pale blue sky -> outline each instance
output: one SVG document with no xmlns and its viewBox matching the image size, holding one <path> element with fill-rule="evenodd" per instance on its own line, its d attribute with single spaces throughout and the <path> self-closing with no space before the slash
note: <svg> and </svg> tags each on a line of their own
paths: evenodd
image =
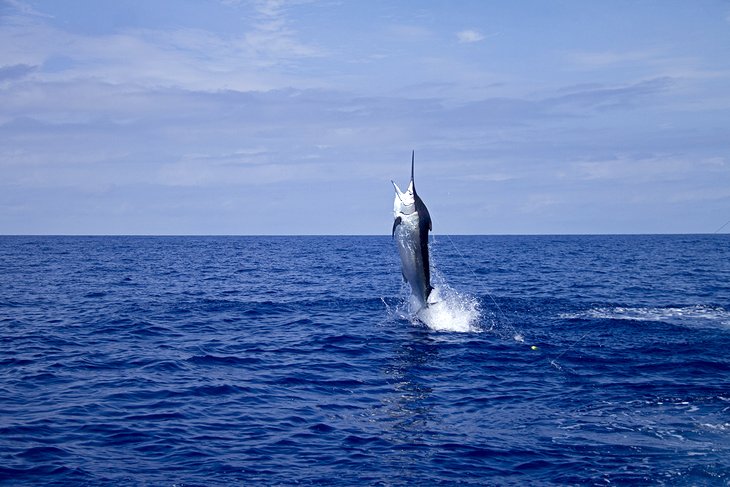
<svg viewBox="0 0 730 487">
<path fill-rule="evenodd" d="M 411 150 L 416 150 L 416 187 L 429 208 L 436 234 L 713 232 L 730 219 L 730 1 L 400 1 L 213 1 L 70 1 L 0 0 L 0 234 L 389 234 L 392 222 L 392 179 L 407 184 Z"/>
</svg>

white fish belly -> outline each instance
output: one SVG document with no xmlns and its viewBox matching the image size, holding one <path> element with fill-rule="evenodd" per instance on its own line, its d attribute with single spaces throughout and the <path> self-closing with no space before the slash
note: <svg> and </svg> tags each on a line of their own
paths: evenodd
<svg viewBox="0 0 730 487">
<path fill-rule="evenodd" d="M 405 220 L 397 227 L 394 235 L 397 245 L 401 261 L 401 268 L 404 277 L 411 287 L 412 293 L 419 301 L 421 305 L 425 305 L 427 284 L 420 245 L 420 239 L 417 222 L 414 223 Z"/>
</svg>

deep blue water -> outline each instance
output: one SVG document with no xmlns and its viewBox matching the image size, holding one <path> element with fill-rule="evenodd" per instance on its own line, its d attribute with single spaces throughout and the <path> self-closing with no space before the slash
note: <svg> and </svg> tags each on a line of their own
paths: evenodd
<svg viewBox="0 0 730 487">
<path fill-rule="evenodd" d="M 478 316 L 465 332 L 432 329 L 410 318 L 396 250 L 390 237 L 0 237 L 0 482 L 7 485 L 558 485 L 730 485 L 730 235 L 633 236 L 502 236 L 450 237 L 437 235 L 431 246 L 437 283 Z"/>
</svg>

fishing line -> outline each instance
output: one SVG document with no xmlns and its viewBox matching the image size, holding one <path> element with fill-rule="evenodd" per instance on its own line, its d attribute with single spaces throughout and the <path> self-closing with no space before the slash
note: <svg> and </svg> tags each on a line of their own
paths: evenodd
<svg viewBox="0 0 730 487">
<path fill-rule="evenodd" d="M 716 234 L 718 233 L 729 224 L 730 224 L 730 220 L 728 220 L 728 221 L 712 233 Z"/>
<path fill-rule="evenodd" d="M 514 339 L 519 342 L 523 342 L 524 338 L 511 323 L 506 314 L 499 305 L 492 294 L 484 287 L 482 285 L 482 290 L 490 299 L 501 316 L 504 322 L 511 330 Z M 479 282 L 479 278 L 476 273 L 463 254 L 455 244 L 449 234 L 445 234 L 454 249 L 460 257 L 465 266 L 468 268 L 474 278 L 475 282 Z M 434 244 L 436 240 L 436 236 L 434 233 Z"/>
<path fill-rule="evenodd" d="M 556 357 L 551 358 L 546 354 L 545 359 L 548 360 L 548 363 L 558 370 L 563 372 L 563 368 L 557 362 L 563 355 L 572 350 L 582 341 L 593 332 L 595 327 L 592 327 L 566 348 L 561 351 Z M 513 334 L 513 338 L 520 343 L 524 343 L 524 338 L 520 332 L 512 325 L 506 314 L 499 305 L 492 294 L 483 287 L 484 292 L 490 299 L 495 306 L 502 318 Z M 480 279 L 463 254 L 455 244 L 449 235 L 445 234 L 456 252 L 458 253 L 464 264 L 470 271 L 476 282 Z M 533 345 L 529 348 L 534 351 L 538 350 L 537 345 Z M 434 233 L 434 242 L 437 239 Z M 730 224 L 730 220 L 724 226 Z"/>
<path fill-rule="evenodd" d="M 556 362 L 558 360 L 566 353 L 571 350 L 580 342 L 586 337 L 594 330 L 590 329 L 580 337 L 576 340 L 568 347 L 566 348 L 559 354 L 554 358 L 549 360 L 549 362 L 552 366 L 561 371 L 563 370 L 561 366 Z"/>
</svg>

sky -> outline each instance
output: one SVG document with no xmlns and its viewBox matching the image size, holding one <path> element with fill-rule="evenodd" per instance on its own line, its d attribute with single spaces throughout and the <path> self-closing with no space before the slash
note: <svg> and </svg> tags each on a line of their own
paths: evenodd
<svg viewBox="0 0 730 487">
<path fill-rule="evenodd" d="M 0 234 L 137 234 L 166 235 L 389 234 L 392 226 L 393 179 L 403 187 L 409 180 L 411 151 L 415 150 L 416 187 L 431 214 L 436 234 L 728 233 L 730 216 L 730 1 L 546 1 L 236 0 L 0 0 Z"/>
</svg>

